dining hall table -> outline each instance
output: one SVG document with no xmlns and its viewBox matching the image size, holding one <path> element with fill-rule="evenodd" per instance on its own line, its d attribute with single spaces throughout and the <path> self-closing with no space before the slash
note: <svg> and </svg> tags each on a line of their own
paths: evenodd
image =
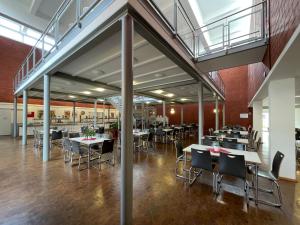
<svg viewBox="0 0 300 225">
<path fill-rule="evenodd" d="M 244 151 L 240 150 L 224 148 L 220 147 L 215 147 L 204 145 L 196 144 L 192 144 L 183 149 L 184 155 L 184 171 L 187 171 L 187 155 L 191 153 L 191 149 L 210 151 L 212 156 L 218 157 L 220 156 L 220 152 L 223 152 L 229 154 L 239 155 L 243 155 L 247 164 L 249 165 L 253 165 L 255 170 L 255 180 L 254 184 L 255 194 L 254 199 L 256 206 L 258 203 L 258 168 L 261 163 L 262 163 L 260 158 L 257 152 Z M 184 177 L 182 177 L 186 180 L 187 178 L 186 173 L 184 173 Z"/>
<path fill-rule="evenodd" d="M 88 137 L 90 138 L 82 137 L 71 138 L 68 140 L 78 142 L 81 144 L 88 146 L 88 164 L 87 168 L 90 168 L 90 164 L 91 150 L 92 145 L 103 143 L 105 140 L 109 140 L 111 139 L 101 137 L 97 137 L 98 136 L 94 137 Z"/>
</svg>

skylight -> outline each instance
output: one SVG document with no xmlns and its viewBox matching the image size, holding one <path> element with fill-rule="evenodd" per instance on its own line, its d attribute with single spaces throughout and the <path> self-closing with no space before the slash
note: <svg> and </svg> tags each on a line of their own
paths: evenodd
<svg viewBox="0 0 300 225">
<path fill-rule="evenodd" d="M 0 16 L 0 36 L 2 36 L 31 46 L 35 46 L 38 41 L 41 35 L 41 33 L 37 31 L 30 28 L 26 27 L 23 25 Z M 48 51 L 52 48 L 55 42 L 53 38 L 46 35 L 45 40 L 44 48 L 47 52 Z M 39 48 L 43 48 L 41 44 L 40 44 L 36 46 Z"/>
</svg>

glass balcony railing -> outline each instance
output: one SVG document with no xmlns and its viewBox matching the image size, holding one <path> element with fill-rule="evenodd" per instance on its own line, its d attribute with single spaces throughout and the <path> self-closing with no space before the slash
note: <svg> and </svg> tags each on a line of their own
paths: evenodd
<svg viewBox="0 0 300 225">
<path fill-rule="evenodd" d="M 43 62 L 46 60 L 49 55 L 53 52 L 60 46 L 61 42 L 64 38 L 70 31 L 70 30 L 76 26 L 80 26 L 81 21 L 96 5 L 103 0 L 64 0 L 50 21 L 48 25 L 21 65 L 13 81 L 15 90 L 21 85 L 23 81 L 29 78 L 31 73 Z"/>
<path fill-rule="evenodd" d="M 266 24 L 266 0 L 247 8 L 206 25 L 198 28 L 195 28 L 188 15 L 185 11 L 180 0 L 147 0 L 154 8 L 158 12 L 160 17 L 165 21 L 172 31 L 195 59 L 208 55 L 226 50 L 231 48 L 248 44 L 254 42 L 266 39 L 266 32 L 265 28 Z M 224 94 L 225 88 L 222 80 L 218 73 L 212 72 L 207 75 L 215 84 L 220 91 Z M 245 26 L 246 23 L 250 26 Z"/>
</svg>

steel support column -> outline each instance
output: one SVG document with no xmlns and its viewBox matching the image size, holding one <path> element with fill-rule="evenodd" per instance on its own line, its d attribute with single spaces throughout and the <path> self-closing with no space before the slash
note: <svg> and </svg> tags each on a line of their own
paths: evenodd
<svg viewBox="0 0 300 225">
<path fill-rule="evenodd" d="M 94 103 L 94 113 L 93 117 L 94 121 L 93 120 L 94 124 L 94 128 L 96 128 L 97 124 L 97 98 Z"/>
<path fill-rule="evenodd" d="M 163 127 L 165 127 L 166 120 L 165 116 L 166 118 L 166 106 L 165 101 L 161 102 L 163 103 Z"/>
<path fill-rule="evenodd" d="M 219 130 L 219 109 L 218 104 L 219 106 L 218 96 L 216 96 L 215 105 L 215 130 Z"/>
<path fill-rule="evenodd" d="M 75 127 L 76 121 L 76 102 L 73 102 L 73 124 Z"/>
<path fill-rule="evenodd" d="M 133 116 L 132 112 L 133 104 L 133 31 L 134 33 L 133 24 L 133 18 L 129 15 L 125 15 L 122 20 L 122 57 L 121 61 L 122 75 L 122 103 L 121 138 L 121 204 L 121 210 L 120 219 L 121 225 L 131 225 L 132 223 L 133 192 L 133 134 L 132 130 L 133 126 Z"/>
<path fill-rule="evenodd" d="M 16 96 L 14 96 L 14 100 L 13 115 L 13 137 L 16 138 L 17 136 L 18 130 L 17 115 L 17 107 L 18 101 L 17 103 L 18 97 Z"/>
<path fill-rule="evenodd" d="M 223 102 L 223 106 L 222 115 L 222 125 L 224 128 L 225 124 L 225 102 Z"/>
<path fill-rule="evenodd" d="M 43 126 L 43 161 L 45 162 L 49 160 L 49 147 L 50 141 L 49 143 L 50 129 L 50 78 L 48 74 L 45 74 L 44 77 L 44 107 Z"/>
<path fill-rule="evenodd" d="M 203 136 L 203 108 L 204 110 L 203 103 L 203 84 L 201 83 L 199 83 L 198 88 L 198 143 L 201 144 L 201 140 Z"/>
<path fill-rule="evenodd" d="M 23 124 L 22 129 L 23 127 L 22 138 L 22 145 L 26 145 L 27 143 L 27 120 L 28 104 L 28 92 L 27 90 L 23 90 L 23 109 L 22 120 Z"/>
<path fill-rule="evenodd" d="M 184 122 L 183 117 L 184 119 L 184 115 L 183 112 L 184 114 L 183 109 L 183 105 L 181 105 L 181 124 L 185 123 Z"/>
</svg>

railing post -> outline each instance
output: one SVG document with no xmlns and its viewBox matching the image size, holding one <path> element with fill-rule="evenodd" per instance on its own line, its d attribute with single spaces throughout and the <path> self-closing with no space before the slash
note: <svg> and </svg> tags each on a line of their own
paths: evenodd
<svg viewBox="0 0 300 225">
<path fill-rule="evenodd" d="M 81 27 L 80 18 L 81 14 L 80 16 L 81 12 L 81 7 L 80 2 L 81 4 L 80 0 L 76 0 L 76 19 L 77 25 L 80 29 Z"/>
<path fill-rule="evenodd" d="M 261 24 L 262 32 L 261 36 L 262 38 L 266 38 L 265 31 L 265 13 L 266 5 L 266 1 L 263 1 L 262 4 L 262 15 Z"/>
<path fill-rule="evenodd" d="M 177 15 L 178 11 L 177 13 L 178 4 L 178 0 L 174 0 L 174 30 L 176 35 L 177 33 Z"/>
<path fill-rule="evenodd" d="M 26 78 L 28 76 L 29 70 L 29 61 L 30 57 L 31 56 L 27 57 L 26 62 Z"/>
<path fill-rule="evenodd" d="M 35 59 L 36 55 L 36 51 L 35 53 L 36 49 L 35 47 L 33 50 L 33 58 L 32 69 L 34 69 L 35 68 L 36 58 Z"/>
<path fill-rule="evenodd" d="M 59 20 L 58 22 L 59 18 L 57 15 L 55 21 L 54 26 L 54 30 L 55 28 L 54 34 L 55 44 L 55 48 L 57 48 L 58 39 L 59 31 Z"/>
</svg>

